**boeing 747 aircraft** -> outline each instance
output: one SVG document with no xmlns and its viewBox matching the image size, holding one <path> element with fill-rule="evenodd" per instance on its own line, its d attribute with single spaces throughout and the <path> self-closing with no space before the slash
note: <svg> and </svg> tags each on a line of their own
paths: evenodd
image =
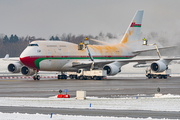
<svg viewBox="0 0 180 120">
<path fill-rule="evenodd" d="M 9 64 L 8 69 L 11 72 L 16 73 L 20 72 L 24 75 L 31 76 L 29 75 L 34 75 L 34 80 L 39 80 L 40 76 L 38 75 L 38 71 L 57 71 L 61 72 L 61 75 L 58 75 L 58 79 L 65 79 L 68 77 L 63 72 L 72 71 L 77 71 L 81 68 L 86 69 L 90 69 L 92 62 L 89 55 L 88 50 L 84 47 L 80 51 L 77 44 L 61 41 L 32 41 L 27 47 L 20 55 L 19 61 Z M 159 58 L 143 59 L 145 58 L 139 59 L 131 59 L 141 52 L 151 50 L 151 49 L 144 50 L 140 50 L 142 44 L 142 40 L 140 40 L 140 34 L 142 23 L 143 14 L 144 10 L 138 10 L 129 25 L 124 35 L 119 44 L 111 45 L 87 45 L 91 54 L 94 60 L 94 69 L 102 69 L 107 70 L 107 75 L 115 75 L 121 71 L 121 67 L 126 64 L 130 62 L 135 62 L 142 63 L 146 61 L 154 61 L 151 65 L 151 69 L 157 72 L 161 72 L 168 69 L 168 65 L 171 60 L 175 60 L 180 58 Z"/>
</svg>

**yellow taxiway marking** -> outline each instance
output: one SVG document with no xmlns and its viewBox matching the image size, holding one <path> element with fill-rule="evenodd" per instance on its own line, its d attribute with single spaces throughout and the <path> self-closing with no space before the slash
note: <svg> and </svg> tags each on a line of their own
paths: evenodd
<svg viewBox="0 0 180 120">
<path fill-rule="evenodd" d="M 13 79 L 15 80 L 0 80 L 1 81 L 23 81 L 21 80 L 17 80 Z"/>
</svg>

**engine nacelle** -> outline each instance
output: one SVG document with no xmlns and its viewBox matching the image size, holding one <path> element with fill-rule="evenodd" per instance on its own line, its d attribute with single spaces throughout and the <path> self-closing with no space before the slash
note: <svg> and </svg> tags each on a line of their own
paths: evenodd
<svg viewBox="0 0 180 120">
<path fill-rule="evenodd" d="M 18 62 L 14 62 L 16 63 L 10 63 L 7 68 L 8 68 L 8 71 L 14 73 L 19 73 L 20 72 L 20 68 L 23 66 Z"/>
<path fill-rule="evenodd" d="M 152 70 L 156 72 L 162 72 L 167 69 L 167 66 L 163 61 L 159 60 L 160 61 L 153 62 L 150 67 L 151 67 Z"/>
<path fill-rule="evenodd" d="M 102 68 L 107 71 L 107 75 L 115 75 L 120 72 L 121 72 L 121 66 L 117 65 L 115 64 L 117 63 L 109 63 L 111 64 L 107 64 Z"/>
<path fill-rule="evenodd" d="M 35 74 L 35 70 L 29 68 L 25 66 L 24 65 L 21 69 L 21 72 L 23 75 L 30 76 Z"/>
</svg>

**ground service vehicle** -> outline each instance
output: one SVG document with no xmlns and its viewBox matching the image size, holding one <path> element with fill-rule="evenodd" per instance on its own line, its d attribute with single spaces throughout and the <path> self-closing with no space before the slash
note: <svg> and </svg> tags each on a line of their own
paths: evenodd
<svg viewBox="0 0 180 120">
<path fill-rule="evenodd" d="M 87 71 L 82 69 L 79 69 L 77 73 L 75 72 L 69 73 L 69 77 L 72 79 L 75 79 L 73 78 L 78 79 L 84 80 L 89 79 L 100 80 L 106 78 L 107 74 L 107 71 L 105 70 L 91 70 Z"/>
<path fill-rule="evenodd" d="M 147 68 L 146 73 L 146 78 L 147 76 L 150 80 L 150 78 L 154 78 L 154 79 L 158 77 L 160 79 L 165 78 L 163 79 L 167 79 L 167 77 L 170 77 L 171 70 L 169 69 L 165 70 L 162 72 L 156 72 L 152 70 L 149 68 Z"/>
</svg>

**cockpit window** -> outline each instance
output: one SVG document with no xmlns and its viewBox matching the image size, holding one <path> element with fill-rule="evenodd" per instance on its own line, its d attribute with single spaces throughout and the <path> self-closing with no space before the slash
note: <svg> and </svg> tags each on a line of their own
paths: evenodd
<svg viewBox="0 0 180 120">
<path fill-rule="evenodd" d="M 27 46 L 38 46 L 38 44 L 30 44 Z"/>
</svg>

